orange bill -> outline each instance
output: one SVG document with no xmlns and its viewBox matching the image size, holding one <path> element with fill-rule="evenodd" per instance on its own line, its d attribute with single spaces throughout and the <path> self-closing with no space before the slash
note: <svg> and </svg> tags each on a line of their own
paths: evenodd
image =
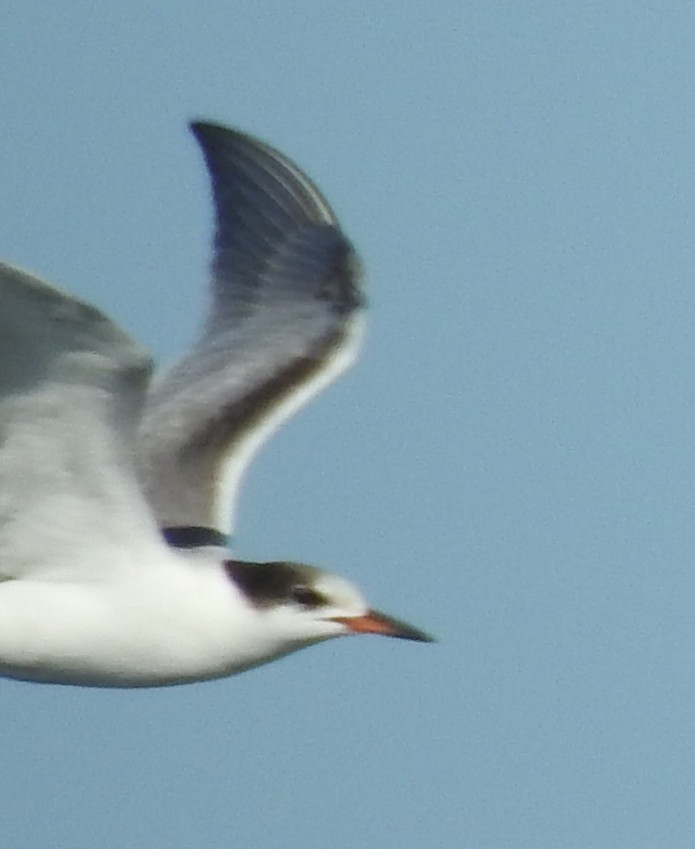
<svg viewBox="0 0 695 849">
<path fill-rule="evenodd" d="M 370 633 L 404 639 L 426 642 L 434 642 L 434 639 L 423 631 L 412 626 L 402 621 L 375 610 L 369 610 L 364 615 L 353 617 L 336 617 L 335 621 L 340 622 L 355 633 Z"/>
</svg>

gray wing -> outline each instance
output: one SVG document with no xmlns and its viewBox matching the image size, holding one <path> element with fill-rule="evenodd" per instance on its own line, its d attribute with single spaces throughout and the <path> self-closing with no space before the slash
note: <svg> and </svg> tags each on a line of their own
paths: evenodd
<svg viewBox="0 0 695 849">
<path fill-rule="evenodd" d="M 114 561 L 123 562 L 128 545 L 136 546 L 142 537 L 159 544 L 156 526 L 138 484 L 134 469 L 133 444 L 151 366 L 148 355 L 99 311 L 10 266 L 0 263 L 0 580 L 41 572 L 62 579 L 110 568 L 110 551 L 120 552 Z"/>
<path fill-rule="evenodd" d="M 210 309 L 200 338 L 188 355 L 152 383 L 138 441 L 142 484 L 161 526 L 198 525 L 228 532 L 240 479 L 255 450 L 286 418 L 351 364 L 356 352 L 362 300 L 356 255 L 324 198 L 306 176 L 279 152 L 247 135 L 215 125 L 196 123 L 191 128 L 202 149 L 211 179 L 216 218 Z"/>
</svg>

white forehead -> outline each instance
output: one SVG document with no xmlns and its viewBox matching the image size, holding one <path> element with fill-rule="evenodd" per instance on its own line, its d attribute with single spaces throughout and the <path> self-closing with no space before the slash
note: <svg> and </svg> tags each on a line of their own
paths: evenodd
<svg viewBox="0 0 695 849">
<path fill-rule="evenodd" d="M 342 577 L 329 573 L 320 573 L 314 583 L 314 588 L 325 596 L 332 604 L 342 609 L 353 611 L 357 614 L 366 612 L 368 606 L 362 593 L 351 583 Z"/>
</svg>

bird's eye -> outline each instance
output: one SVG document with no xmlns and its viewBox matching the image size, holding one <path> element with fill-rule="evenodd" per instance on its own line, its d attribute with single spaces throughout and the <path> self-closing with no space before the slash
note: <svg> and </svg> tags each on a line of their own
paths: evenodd
<svg viewBox="0 0 695 849">
<path fill-rule="evenodd" d="M 293 588 L 292 593 L 292 599 L 299 604 L 305 607 L 312 608 L 320 606 L 325 603 L 325 599 L 321 593 L 309 587 L 303 586 L 298 586 Z"/>
</svg>

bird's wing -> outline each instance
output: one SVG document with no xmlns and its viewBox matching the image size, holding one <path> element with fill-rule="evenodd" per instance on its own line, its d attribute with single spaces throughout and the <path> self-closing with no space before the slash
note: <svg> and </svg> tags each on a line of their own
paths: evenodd
<svg viewBox="0 0 695 849">
<path fill-rule="evenodd" d="M 119 561 L 138 540 L 146 538 L 159 545 L 156 525 L 138 485 L 134 469 L 134 436 L 150 371 L 150 361 L 145 351 L 97 310 L 11 266 L 0 264 L 0 580 L 37 575 L 63 580 L 86 574 L 94 576 L 111 565 L 111 551 Z"/>
<path fill-rule="evenodd" d="M 324 198 L 306 175 L 280 153 L 249 136 L 212 124 L 195 123 L 191 128 L 202 148 L 211 179 L 216 218 L 211 305 L 201 336 L 187 356 L 154 381 L 149 393 L 139 437 L 139 467 L 144 489 L 161 526 L 201 526 L 229 532 L 239 481 L 255 450 L 290 415 L 350 365 L 356 353 L 362 301 L 356 255 Z"/>
</svg>

